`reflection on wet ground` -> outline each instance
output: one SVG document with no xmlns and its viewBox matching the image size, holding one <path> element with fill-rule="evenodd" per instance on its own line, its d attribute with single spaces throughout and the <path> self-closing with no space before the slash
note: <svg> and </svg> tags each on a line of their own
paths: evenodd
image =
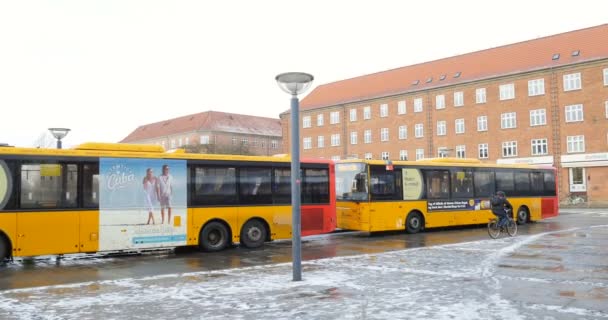
<svg viewBox="0 0 608 320">
<path fill-rule="evenodd" d="M 0 269 L 0 289 L 32 287 L 103 280 L 107 280 L 201 271 L 216 270 L 291 262 L 291 241 L 275 241 L 257 249 L 247 249 L 236 246 L 222 252 L 214 253 L 203 253 L 191 248 L 180 248 L 174 251 L 162 251 L 130 255 L 87 255 L 67 256 L 61 259 L 54 257 L 40 257 L 33 259 L 19 259 Z M 367 254 L 488 239 L 487 231 L 485 225 L 444 229 L 433 229 L 417 234 L 407 234 L 403 232 L 373 233 L 346 232 L 303 238 L 302 255 L 304 260 L 311 260 L 341 256 Z M 588 216 L 582 217 L 573 214 L 539 222 L 520 226 L 518 231 L 519 235 L 529 235 L 587 225 L 606 224 L 605 218 Z M 524 251 L 511 255 L 511 260 L 544 261 L 554 264 L 539 267 L 556 272 L 564 272 L 555 264 L 561 262 L 562 256 L 554 253 L 556 251 L 568 251 L 570 247 L 562 241 L 559 246 L 549 243 L 539 243 L 529 244 L 526 248 L 534 252 Z M 531 271 L 534 266 L 509 262 L 502 264 L 504 268 L 517 269 Z M 587 236 L 584 232 L 567 232 L 554 235 L 556 237 L 569 237 L 576 239 Z"/>
</svg>

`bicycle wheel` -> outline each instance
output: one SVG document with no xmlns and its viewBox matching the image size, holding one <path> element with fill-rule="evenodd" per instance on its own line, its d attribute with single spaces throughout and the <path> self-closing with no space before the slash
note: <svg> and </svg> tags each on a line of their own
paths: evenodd
<svg viewBox="0 0 608 320">
<path fill-rule="evenodd" d="M 496 220 L 491 220 L 488 224 L 488 232 L 489 236 L 493 239 L 495 239 L 499 236 L 501 231 L 500 228 L 499 226 L 498 228 L 498 221 Z"/>
<path fill-rule="evenodd" d="M 517 224 L 514 220 L 510 219 L 509 220 L 506 227 L 507 231 L 507 232 L 511 237 L 516 235 L 517 231 Z"/>
</svg>

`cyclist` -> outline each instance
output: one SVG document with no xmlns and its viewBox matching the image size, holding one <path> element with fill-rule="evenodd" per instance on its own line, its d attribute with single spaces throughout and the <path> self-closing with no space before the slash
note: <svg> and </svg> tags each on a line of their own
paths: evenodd
<svg viewBox="0 0 608 320">
<path fill-rule="evenodd" d="M 507 209 L 510 209 L 512 211 L 513 207 L 507 199 L 505 193 L 502 191 L 497 191 L 496 194 L 492 197 L 491 201 L 492 209 L 492 213 L 499 217 L 498 227 L 502 227 L 506 224 L 507 220 Z"/>
</svg>

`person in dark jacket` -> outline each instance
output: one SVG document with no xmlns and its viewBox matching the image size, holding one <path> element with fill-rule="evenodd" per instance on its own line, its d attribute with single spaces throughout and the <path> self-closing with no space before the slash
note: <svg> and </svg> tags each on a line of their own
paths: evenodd
<svg viewBox="0 0 608 320">
<path fill-rule="evenodd" d="M 494 215 L 498 216 L 499 220 L 498 225 L 500 227 L 504 226 L 507 220 L 507 214 L 505 210 L 509 208 L 512 212 L 513 207 L 507 199 L 505 194 L 503 191 L 499 191 L 491 198 L 492 212 Z"/>
</svg>

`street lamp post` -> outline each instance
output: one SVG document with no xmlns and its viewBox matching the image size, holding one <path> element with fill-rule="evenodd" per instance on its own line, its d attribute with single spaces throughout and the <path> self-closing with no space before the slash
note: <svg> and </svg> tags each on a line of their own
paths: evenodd
<svg viewBox="0 0 608 320">
<path fill-rule="evenodd" d="M 51 133 L 57 140 L 57 145 L 56 143 L 57 149 L 61 149 L 62 148 L 62 144 L 61 139 L 62 139 L 69 133 L 70 129 L 66 128 L 50 128 L 48 129 Z"/>
<path fill-rule="evenodd" d="M 292 251 L 293 281 L 302 281 L 301 258 L 301 182 L 299 144 L 299 102 L 298 95 L 306 91 L 312 83 L 314 78 L 311 74 L 296 72 L 278 74 L 275 78 L 280 88 L 287 93 L 291 95 L 291 136 L 290 140 L 291 146 L 291 191 L 292 213 Z"/>
</svg>

